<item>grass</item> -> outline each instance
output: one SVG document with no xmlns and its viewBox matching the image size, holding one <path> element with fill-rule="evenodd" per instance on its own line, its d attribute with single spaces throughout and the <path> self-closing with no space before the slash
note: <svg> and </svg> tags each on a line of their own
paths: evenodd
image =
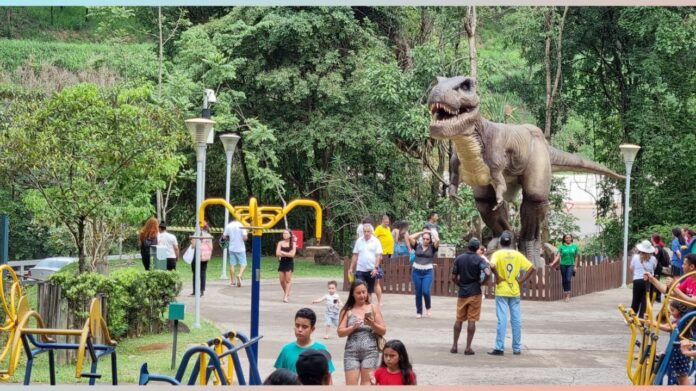
<svg viewBox="0 0 696 391">
<path fill-rule="evenodd" d="M 176 371 L 171 369 L 172 333 L 166 333 L 145 335 L 138 338 L 127 339 L 120 341 L 117 350 L 119 384 L 126 383 L 137 384 L 141 365 L 147 361 L 149 373 L 174 376 Z M 190 333 L 179 332 L 178 336 L 176 365 L 178 366 L 182 357 L 188 346 L 202 343 L 222 333 L 213 323 L 203 320 L 200 329 L 191 329 Z M 88 384 L 88 379 L 75 379 L 75 364 L 58 365 L 56 367 L 56 384 Z M 32 375 L 32 383 L 49 383 L 48 358 L 47 354 L 41 354 L 35 360 Z M 97 380 L 97 384 L 111 384 L 110 358 L 106 357 L 99 362 L 98 372 L 102 374 L 102 378 Z M 22 382 L 24 374 L 25 365 L 23 357 L 22 363 L 13 377 L 12 381 L 16 383 Z M 184 324 L 193 324 L 193 319 L 191 314 L 186 314 Z M 87 358 L 84 371 L 88 371 L 90 362 Z"/>
<path fill-rule="evenodd" d="M 317 265 L 312 258 L 295 258 L 294 278 L 317 278 L 338 279 L 343 277 L 343 265 Z M 261 262 L 261 279 L 275 279 L 279 276 L 277 270 L 278 265 L 278 261 L 276 257 L 262 257 Z M 208 262 L 207 277 L 208 280 L 214 280 L 219 279 L 222 271 L 222 257 L 214 257 Z M 130 267 L 143 268 L 140 259 L 126 260 L 112 261 L 110 265 L 111 270 L 124 267 Z M 177 270 L 185 283 L 192 280 L 191 266 L 180 260 L 177 264 Z M 246 281 L 251 281 L 251 255 L 247 253 L 247 258 L 248 264 L 243 276 Z M 226 274 L 229 276 L 229 269 Z"/>
</svg>

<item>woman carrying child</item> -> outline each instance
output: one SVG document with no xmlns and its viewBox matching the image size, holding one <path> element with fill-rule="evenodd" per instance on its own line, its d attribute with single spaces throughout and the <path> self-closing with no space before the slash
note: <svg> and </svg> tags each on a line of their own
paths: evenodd
<svg viewBox="0 0 696 391">
<path fill-rule="evenodd" d="M 370 303 L 366 282 L 356 279 L 351 285 L 348 298 L 339 315 L 339 325 L 337 331 L 339 337 L 348 337 L 344 348 L 344 368 L 346 385 L 370 385 L 370 374 L 379 365 L 379 352 L 377 339 L 382 337 L 386 332 L 386 327 L 379 306 L 375 306 Z"/>
</svg>

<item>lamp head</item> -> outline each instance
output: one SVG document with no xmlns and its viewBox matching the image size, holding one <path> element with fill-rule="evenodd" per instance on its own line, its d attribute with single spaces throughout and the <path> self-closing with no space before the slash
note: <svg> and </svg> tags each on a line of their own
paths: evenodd
<svg viewBox="0 0 696 391">
<path fill-rule="evenodd" d="M 216 95 L 214 90 L 210 89 L 205 89 L 204 92 L 205 96 L 204 97 L 204 108 L 208 108 L 209 104 L 214 103 L 216 103 Z"/>
<path fill-rule="evenodd" d="M 624 162 L 627 163 L 633 163 L 638 152 L 641 148 L 640 146 L 633 144 L 621 144 L 619 147 L 622 153 Z"/>
<path fill-rule="evenodd" d="M 220 135 L 220 139 L 223 144 L 224 149 L 226 153 L 234 153 L 237 144 L 240 138 L 240 136 L 236 134 L 233 134 L 229 133 L 227 134 L 222 134 Z"/>
<path fill-rule="evenodd" d="M 193 139 L 194 143 L 206 143 L 208 136 L 212 129 L 215 121 L 209 119 L 203 118 L 196 118 L 192 119 L 189 119 L 185 121 L 186 126 Z"/>
</svg>

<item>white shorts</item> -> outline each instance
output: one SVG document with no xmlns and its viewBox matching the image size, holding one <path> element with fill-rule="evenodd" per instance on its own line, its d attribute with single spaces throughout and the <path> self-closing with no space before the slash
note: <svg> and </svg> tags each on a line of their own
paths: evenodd
<svg viewBox="0 0 696 391">
<path fill-rule="evenodd" d="M 328 326 L 333 326 L 338 327 L 338 322 L 339 314 L 337 313 L 332 313 L 326 312 L 325 315 L 325 325 Z"/>
<path fill-rule="evenodd" d="M 230 266 L 238 265 L 245 266 L 247 265 L 246 252 L 234 252 L 230 251 L 229 254 L 229 262 Z"/>
</svg>

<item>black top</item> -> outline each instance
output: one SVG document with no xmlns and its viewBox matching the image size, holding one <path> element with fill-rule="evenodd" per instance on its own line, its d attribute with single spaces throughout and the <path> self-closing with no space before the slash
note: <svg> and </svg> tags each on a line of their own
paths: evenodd
<svg viewBox="0 0 696 391">
<path fill-rule="evenodd" d="M 474 252 L 468 251 L 469 252 L 459 255 L 454 261 L 452 274 L 459 277 L 459 288 L 458 297 L 467 297 L 482 294 L 480 276 L 481 278 L 481 271 L 488 267 L 487 263 L 484 259 Z"/>
<path fill-rule="evenodd" d="M 280 257 L 280 262 L 293 262 L 294 258 L 290 257 Z M 285 247 L 284 248 L 281 244 L 280 250 L 284 252 L 289 252 L 292 248 L 291 246 Z"/>
</svg>

